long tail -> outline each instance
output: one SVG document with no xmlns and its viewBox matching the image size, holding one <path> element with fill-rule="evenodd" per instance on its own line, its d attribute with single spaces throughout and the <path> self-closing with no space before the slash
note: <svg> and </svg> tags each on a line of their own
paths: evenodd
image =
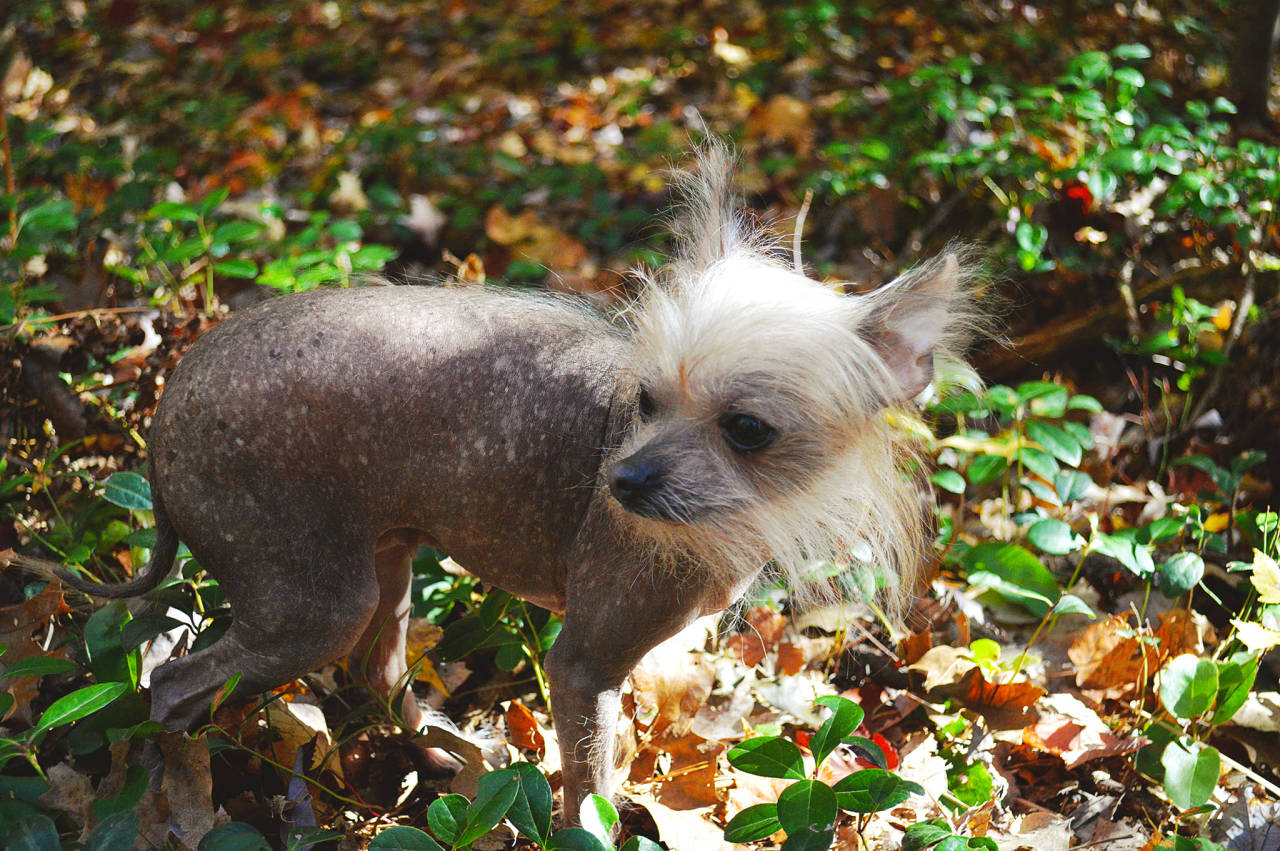
<svg viewBox="0 0 1280 851">
<path fill-rule="evenodd" d="M 89 595 L 114 599 L 138 596 L 155 588 L 171 571 L 179 545 L 178 536 L 169 519 L 157 494 L 153 494 L 153 508 L 157 534 L 157 540 L 150 561 L 127 582 L 116 584 L 106 584 L 88 580 L 69 571 L 62 566 L 45 561 L 18 555 L 10 558 L 11 564 L 46 574 L 50 573 L 59 580 Z"/>
</svg>

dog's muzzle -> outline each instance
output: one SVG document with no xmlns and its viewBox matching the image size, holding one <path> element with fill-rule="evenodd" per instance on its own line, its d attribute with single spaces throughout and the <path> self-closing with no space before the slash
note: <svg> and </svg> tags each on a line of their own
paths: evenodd
<svg viewBox="0 0 1280 851">
<path fill-rule="evenodd" d="M 686 519 L 667 499 L 663 499 L 663 490 L 668 482 L 665 469 L 653 459 L 641 458 L 633 456 L 614 463 L 607 472 L 608 483 L 611 493 L 626 510 L 641 517 L 679 522 Z"/>
</svg>

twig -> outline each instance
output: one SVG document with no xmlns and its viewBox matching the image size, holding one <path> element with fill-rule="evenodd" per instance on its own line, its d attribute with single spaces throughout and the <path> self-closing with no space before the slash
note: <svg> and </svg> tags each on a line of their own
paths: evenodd
<svg viewBox="0 0 1280 851">
<path fill-rule="evenodd" d="M 13 169 L 7 107 L 7 99 L 3 83 L 7 75 L 7 70 L 5 75 L 0 75 L 0 132 L 2 139 L 0 146 L 2 151 L 5 180 L 6 194 L 16 200 L 16 186 Z M 10 208 L 8 215 L 9 223 L 9 232 L 5 244 L 7 249 L 12 249 L 16 240 L 18 226 L 17 215 L 17 206 L 15 202 Z"/>
<path fill-rule="evenodd" d="M 94 317 L 101 315 L 109 315 L 135 313 L 158 312 L 158 308 L 147 306 L 124 306 L 116 307 L 95 308 L 69 312 L 50 316 L 29 318 L 21 321 L 0 326 L 0 330 L 5 330 L 29 323 L 39 324 L 60 321 L 70 319 Z"/>
<path fill-rule="evenodd" d="M 1197 422 L 1207 409 L 1209 404 L 1220 388 L 1227 368 L 1230 363 L 1230 355 L 1243 330 L 1248 315 L 1254 304 L 1256 296 L 1256 270 L 1250 259 L 1245 260 L 1246 271 L 1243 292 L 1222 349 L 1222 361 L 1215 369 L 1208 386 L 1200 398 L 1187 422 L 1192 425 Z"/>
<path fill-rule="evenodd" d="M 804 271 L 801 256 L 801 247 L 804 224 L 814 195 L 812 188 L 806 190 L 803 202 L 797 214 L 793 233 L 792 248 L 794 268 L 797 274 L 803 275 Z"/>
</svg>

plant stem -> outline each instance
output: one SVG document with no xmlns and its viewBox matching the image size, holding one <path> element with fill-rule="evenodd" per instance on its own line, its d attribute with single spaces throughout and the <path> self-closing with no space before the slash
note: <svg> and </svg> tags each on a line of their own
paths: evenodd
<svg viewBox="0 0 1280 851">
<path fill-rule="evenodd" d="M 2 139 L 0 143 L 0 153 L 2 153 L 5 182 L 5 192 L 15 201 L 8 212 L 9 230 L 6 242 L 6 248 L 11 249 L 16 239 L 18 227 L 16 197 L 16 185 L 12 163 L 11 145 L 8 120 L 6 93 L 2 84 L 0 84 L 0 135 Z M 0 83 L 2 82 L 6 75 L 0 75 Z"/>
</svg>

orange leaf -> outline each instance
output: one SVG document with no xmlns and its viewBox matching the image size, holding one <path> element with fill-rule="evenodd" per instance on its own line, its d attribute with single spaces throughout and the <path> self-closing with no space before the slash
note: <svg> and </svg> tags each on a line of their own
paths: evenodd
<svg viewBox="0 0 1280 851">
<path fill-rule="evenodd" d="M 508 741 L 518 749 L 533 751 L 540 754 L 545 753 L 546 741 L 531 710 L 518 701 L 512 700 L 506 710 L 505 717 L 508 729 Z"/>
</svg>

